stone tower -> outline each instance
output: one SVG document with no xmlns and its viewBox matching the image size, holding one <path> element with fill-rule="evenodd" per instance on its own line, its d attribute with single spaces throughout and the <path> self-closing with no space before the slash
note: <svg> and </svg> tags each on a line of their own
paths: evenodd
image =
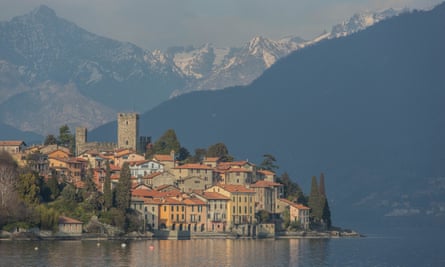
<svg viewBox="0 0 445 267">
<path fill-rule="evenodd" d="M 117 118 L 118 130 L 117 128 L 118 144 L 118 148 L 130 148 L 136 151 L 137 149 L 137 144 L 139 133 L 139 115 L 136 113 L 118 113 Z"/>
<path fill-rule="evenodd" d="M 76 156 L 80 154 L 83 146 L 84 145 L 85 145 L 87 141 L 87 128 L 83 127 L 77 127 L 76 130 L 75 138 Z"/>
</svg>

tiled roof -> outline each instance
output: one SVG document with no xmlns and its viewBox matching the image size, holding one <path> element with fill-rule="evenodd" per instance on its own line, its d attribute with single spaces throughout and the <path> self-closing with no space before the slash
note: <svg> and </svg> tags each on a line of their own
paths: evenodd
<svg viewBox="0 0 445 267">
<path fill-rule="evenodd" d="M 218 186 L 231 193 L 239 193 L 237 192 L 244 193 L 255 193 L 255 191 L 244 186 L 244 185 L 226 184 L 219 184 L 216 186 Z"/>
<path fill-rule="evenodd" d="M 23 142 L 25 141 L 17 140 L 2 140 L 4 141 L 0 141 L 0 146 L 19 146 L 23 144 L 27 145 Z"/>
<path fill-rule="evenodd" d="M 217 157 L 205 157 L 203 161 L 206 162 L 216 162 L 221 158 Z"/>
<path fill-rule="evenodd" d="M 275 175 L 275 173 L 271 171 L 267 170 L 259 170 L 258 172 L 265 175 Z"/>
<path fill-rule="evenodd" d="M 255 183 L 250 185 L 250 187 L 275 187 L 282 186 L 282 184 L 269 181 L 261 180 L 262 181 L 258 181 Z"/>
<path fill-rule="evenodd" d="M 177 169 L 201 169 L 212 170 L 213 168 L 206 165 L 200 164 L 183 164 L 185 165 L 181 165 L 174 168 Z"/>
<path fill-rule="evenodd" d="M 230 169 L 226 171 L 228 172 L 240 172 L 251 173 L 252 171 L 247 169 L 241 168 L 230 168 Z"/>
<path fill-rule="evenodd" d="M 153 157 L 155 159 L 159 161 L 174 161 L 174 158 L 170 155 L 155 154 Z"/>
<path fill-rule="evenodd" d="M 294 207 L 298 209 L 307 210 L 311 209 L 310 208 L 299 203 L 295 203 L 286 199 L 280 198 L 279 200 Z"/>
<path fill-rule="evenodd" d="M 82 222 L 72 218 L 63 216 L 60 216 L 58 222 L 60 224 L 83 224 Z"/>
<path fill-rule="evenodd" d="M 229 200 L 231 199 L 219 193 L 215 192 L 202 192 L 197 194 L 209 200 Z"/>
<path fill-rule="evenodd" d="M 189 205 L 203 205 L 207 204 L 203 201 L 199 199 L 198 200 L 195 196 L 195 198 L 188 198 L 183 200 L 184 204 Z"/>
</svg>

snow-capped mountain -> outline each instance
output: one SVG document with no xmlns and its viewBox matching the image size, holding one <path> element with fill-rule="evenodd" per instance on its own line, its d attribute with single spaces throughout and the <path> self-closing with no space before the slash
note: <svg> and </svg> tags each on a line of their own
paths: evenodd
<svg viewBox="0 0 445 267">
<path fill-rule="evenodd" d="M 93 34 L 58 16 L 53 10 L 46 6 L 40 6 L 31 12 L 0 24 L 0 111 L 15 106 L 27 107 L 20 100 L 30 103 L 30 98 L 37 95 L 36 90 L 45 90 L 50 87 L 54 94 L 64 96 L 63 91 L 70 89 L 70 98 L 56 97 L 61 104 L 71 108 L 47 109 L 43 100 L 36 101 L 31 122 L 25 113 L 13 112 L 1 112 L 0 121 L 5 122 L 17 128 L 42 134 L 57 132 L 61 121 L 75 127 L 83 122 L 90 127 L 98 126 L 106 121 L 115 119 L 113 112 L 124 111 L 144 112 L 172 96 L 195 90 L 212 90 L 251 83 L 278 60 L 297 50 L 325 39 L 335 38 L 348 35 L 370 26 L 377 22 L 400 13 L 399 11 L 389 10 L 383 12 L 358 14 L 341 24 L 334 26 L 330 32 L 326 32 L 313 40 L 307 40 L 294 36 L 289 36 L 276 40 L 258 36 L 245 43 L 242 47 L 223 48 L 208 44 L 198 47 L 171 47 L 164 52 L 160 50 L 149 51 L 127 42 L 121 42 Z M 85 112 L 83 105 L 70 105 L 73 99 L 83 99 L 82 97 L 89 99 L 90 112 Z M 51 126 L 41 126 L 48 124 L 42 119 L 46 117 L 57 118 Z M 72 118 L 72 114 L 78 114 L 76 118 Z"/>
<path fill-rule="evenodd" d="M 232 86 L 249 84 L 278 60 L 297 50 L 313 44 L 325 39 L 330 39 L 337 38 L 349 35 L 364 29 L 376 23 L 388 18 L 399 14 L 405 10 L 398 11 L 393 9 L 389 9 L 384 11 L 374 13 L 368 12 L 356 14 L 349 19 L 340 24 L 333 26 L 331 32 L 326 32 L 311 40 L 305 40 L 299 37 L 292 36 L 285 37 L 279 40 L 274 40 L 260 36 L 254 38 L 248 42 L 243 47 L 235 48 L 215 48 L 210 43 L 198 48 L 190 47 L 178 47 L 169 49 L 166 54 L 166 57 L 171 58 L 173 62 L 182 72 L 184 76 L 188 78 L 186 86 L 180 91 L 176 91 L 175 95 L 189 91 L 198 90 L 220 89 Z"/>
<path fill-rule="evenodd" d="M 365 12 L 353 15 L 351 18 L 338 25 L 335 25 L 330 33 L 329 38 L 336 38 L 346 36 L 356 32 L 364 29 L 374 24 L 386 19 L 397 15 L 408 10 L 400 10 L 388 9 L 381 12 Z"/>
</svg>

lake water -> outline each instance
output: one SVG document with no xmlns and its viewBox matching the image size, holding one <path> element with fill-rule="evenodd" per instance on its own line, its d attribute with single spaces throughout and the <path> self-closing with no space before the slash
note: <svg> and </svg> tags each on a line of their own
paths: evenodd
<svg viewBox="0 0 445 267">
<path fill-rule="evenodd" d="M 264 239 L 260 240 L 240 239 L 226 239 L 174 240 L 158 240 L 128 241 L 124 249 L 119 241 L 0 241 L 0 266 L 156 266 L 445 266 L 444 229 L 423 232 L 416 229 L 404 230 L 390 234 L 369 234 L 364 238 L 316 239 Z"/>
</svg>

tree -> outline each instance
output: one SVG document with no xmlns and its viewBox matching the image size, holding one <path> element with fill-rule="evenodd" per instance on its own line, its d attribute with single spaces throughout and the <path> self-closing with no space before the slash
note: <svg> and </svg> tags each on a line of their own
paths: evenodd
<svg viewBox="0 0 445 267">
<path fill-rule="evenodd" d="M 117 208 L 125 213 L 127 209 L 131 208 L 130 207 L 131 195 L 131 173 L 128 162 L 125 162 L 122 167 L 120 175 L 119 182 L 116 187 L 116 204 Z"/>
<path fill-rule="evenodd" d="M 262 162 L 259 167 L 261 168 L 259 169 L 268 170 L 274 172 L 279 168 L 275 163 L 276 162 L 276 158 L 273 155 L 269 154 L 264 154 L 263 157 L 264 158 Z"/>
<path fill-rule="evenodd" d="M 172 150 L 176 152 L 180 151 L 180 144 L 177 138 L 175 131 L 173 129 L 169 129 L 154 143 L 153 148 L 154 154 L 169 154 Z"/>
<path fill-rule="evenodd" d="M 111 189 L 111 173 L 110 164 L 108 160 L 106 163 L 106 170 L 104 182 L 103 186 L 104 202 L 105 210 L 109 210 L 113 205 L 113 197 Z"/>
<path fill-rule="evenodd" d="M 233 157 L 229 155 L 229 152 L 225 144 L 220 142 L 210 146 L 207 150 L 206 155 L 206 157 L 217 157 L 223 162 L 228 162 L 233 161 L 234 158 Z"/>
<path fill-rule="evenodd" d="M 48 134 L 50 135 L 47 135 L 44 141 L 44 144 L 45 146 L 50 145 L 54 145 L 58 143 L 57 138 L 52 134 Z"/>
<path fill-rule="evenodd" d="M 287 199 L 297 203 L 301 203 L 302 204 L 307 205 L 306 197 L 305 197 L 303 192 L 298 184 L 298 183 L 292 181 L 287 172 L 286 172 L 281 175 L 281 177 L 278 177 L 277 182 L 283 184 L 284 192 L 284 198 L 288 198 Z"/>
<path fill-rule="evenodd" d="M 17 181 L 18 173 L 18 168 L 17 164 L 9 153 L 5 151 L 1 151 L 0 154 L 0 208 L 7 208 L 9 204 L 11 204 L 14 200 L 17 192 L 16 191 L 15 185 Z"/>
<path fill-rule="evenodd" d="M 189 151 L 184 147 L 181 147 L 178 152 L 178 155 L 176 159 L 181 162 L 186 160 L 191 157 L 191 155 Z"/>
<path fill-rule="evenodd" d="M 74 145 L 75 147 L 74 140 L 74 136 L 70 131 L 69 126 L 65 124 L 59 128 L 59 144 L 63 146 L 68 147 L 73 154 L 74 151 Z"/>
<path fill-rule="evenodd" d="M 312 218 L 316 221 L 318 221 L 322 219 L 323 211 L 323 203 L 322 205 L 323 199 L 319 193 L 319 189 L 316 178 L 315 176 L 312 177 L 311 190 L 308 203 L 308 204 L 311 209 L 311 214 Z"/>
<path fill-rule="evenodd" d="M 17 193 L 18 191 L 19 195 L 27 204 L 34 205 L 39 203 L 39 195 L 40 189 L 38 185 L 38 181 L 39 177 L 37 173 L 35 172 L 26 172 L 21 174 L 20 173 L 18 181 L 16 185 Z"/>
<path fill-rule="evenodd" d="M 197 163 L 202 162 L 206 154 L 206 149 L 201 148 L 197 148 L 196 150 L 195 148 L 195 154 L 191 157 L 190 157 L 188 161 L 191 163 Z"/>
<path fill-rule="evenodd" d="M 326 197 L 325 182 L 324 178 L 324 174 L 322 173 L 320 174 L 319 185 L 319 192 L 321 196 Z"/>
<path fill-rule="evenodd" d="M 60 186 L 59 184 L 57 175 L 53 172 L 51 176 L 48 180 L 47 182 L 47 186 L 50 192 L 50 198 L 53 200 L 57 199 L 58 196 L 59 198 L 60 192 Z"/>
</svg>

